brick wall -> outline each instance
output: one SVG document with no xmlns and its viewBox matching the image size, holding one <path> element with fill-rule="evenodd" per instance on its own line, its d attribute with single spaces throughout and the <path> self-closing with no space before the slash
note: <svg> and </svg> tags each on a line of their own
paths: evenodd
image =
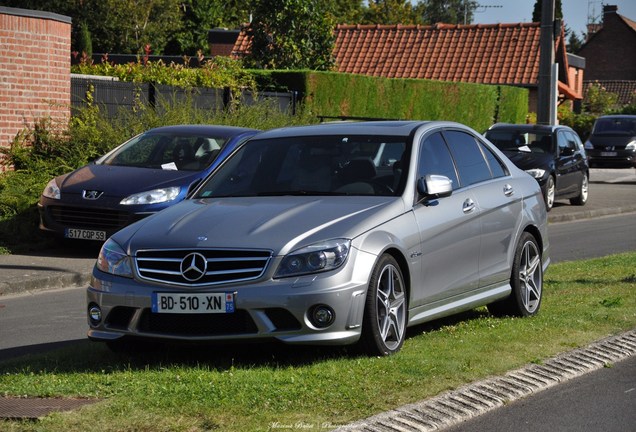
<svg viewBox="0 0 636 432">
<path fill-rule="evenodd" d="M 619 15 L 617 7 L 604 5 L 603 27 L 579 50 L 578 55 L 587 58 L 585 76 L 585 81 L 604 80 L 636 80 L 636 31 L 632 24 Z"/>
<path fill-rule="evenodd" d="M 71 18 L 58 14 L 14 8 L 0 7 L 0 146 L 8 147 L 16 134 L 28 124 L 32 125 L 34 119 L 49 117 L 55 121 L 66 121 L 70 115 L 70 54 Z"/>
</svg>

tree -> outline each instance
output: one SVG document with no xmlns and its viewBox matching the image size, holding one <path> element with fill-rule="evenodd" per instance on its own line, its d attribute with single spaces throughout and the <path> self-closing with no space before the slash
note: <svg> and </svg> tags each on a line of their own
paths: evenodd
<svg viewBox="0 0 636 432">
<path fill-rule="evenodd" d="M 423 23 L 428 24 L 442 23 L 459 24 L 470 24 L 473 19 L 475 11 L 478 5 L 477 1 L 471 0 L 420 0 L 416 8 L 421 17 Z"/>
<path fill-rule="evenodd" d="M 183 12 L 181 17 L 182 25 L 169 41 L 164 51 L 166 54 L 181 55 L 194 55 L 198 52 L 208 52 L 208 30 L 215 28 L 225 28 L 238 29 L 241 25 L 249 22 L 250 11 L 248 6 L 249 0 L 182 0 L 181 7 Z"/>
<path fill-rule="evenodd" d="M 534 6 L 532 18 L 532 22 L 541 22 L 542 9 L 542 5 L 544 0 L 536 0 Z M 555 19 L 561 20 L 563 19 L 562 6 L 562 0 L 555 0 Z M 548 1 L 554 1 L 552 0 L 545 0 Z"/>
<path fill-rule="evenodd" d="M 576 32 L 572 31 L 566 24 L 565 29 L 565 35 L 567 39 L 567 51 L 575 54 L 579 51 L 583 44 L 584 43 L 583 36 L 581 37 L 577 36 Z"/>
<path fill-rule="evenodd" d="M 368 7 L 364 14 L 364 19 L 367 23 L 382 24 L 410 24 L 416 22 L 416 17 L 414 8 L 408 0 L 373 0 L 369 2 Z"/>
<path fill-rule="evenodd" d="M 247 30 L 247 35 L 251 40 L 251 52 L 245 59 L 247 66 L 271 69 L 302 69 L 329 70 L 333 65 L 334 24 L 324 7 L 323 2 L 319 0 L 278 0 L 274 2 L 267 0 L 253 0 L 253 19 Z"/>
</svg>

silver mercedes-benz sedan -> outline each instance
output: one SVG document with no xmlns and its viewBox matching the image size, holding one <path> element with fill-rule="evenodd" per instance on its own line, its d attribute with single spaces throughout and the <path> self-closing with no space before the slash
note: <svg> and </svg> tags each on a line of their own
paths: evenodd
<svg viewBox="0 0 636 432">
<path fill-rule="evenodd" d="M 107 342 L 113 349 L 138 338 L 192 341 L 244 341 L 268 338 L 292 344 L 358 344 L 371 355 L 389 355 L 401 349 L 409 326 L 485 305 L 495 315 L 532 316 L 540 311 L 544 272 L 550 263 L 546 210 L 538 183 L 475 131 L 459 123 L 406 121 L 344 123 L 276 129 L 259 134 L 235 150 L 187 200 L 125 228 L 106 241 L 99 255 L 87 293 L 88 338 Z"/>
</svg>

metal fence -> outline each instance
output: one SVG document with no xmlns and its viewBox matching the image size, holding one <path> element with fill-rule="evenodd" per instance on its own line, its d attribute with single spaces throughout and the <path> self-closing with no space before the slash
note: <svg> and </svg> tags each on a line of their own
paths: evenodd
<svg viewBox="0 0 636 432">
<path fill-rule="evenodd" d="M 225 110 L 231 102 L 231 93 L 229 88 L 218 89 L 208 88 L 194 88 L 188 89 L 151 83 L 140 83 L 122 82 L 112 77 L 103 77 L 80 75 L 71 75 L 71 108 L 75 112 L 80 108 L 88 106 L 89 94 L 93 104 L 101 108 L 111 118 L 117 115 L 119 110 L 133 110 L 136 105 L 143 104 L 158 109 L 167 104 L 189 101 L 199 109 L 210 110 Z M 297 99 L 297 92 L 260 92 L 256 94 L 250 91 L 244 90 L 239 97 L 239 104 L 252 105 L 260 101 L 266 100 L 271 102 L 272 107 L 276 107 L 282 112 L 286 112 L 292 115 L 296 113 Z"/>
</svg>

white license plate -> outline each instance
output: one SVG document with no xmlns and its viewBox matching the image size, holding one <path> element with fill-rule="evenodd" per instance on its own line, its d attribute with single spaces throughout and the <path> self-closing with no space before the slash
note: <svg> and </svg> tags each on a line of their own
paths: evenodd
<svg viewBox="0 0 636 432">
<path fill-rule="evenodd" d="M 617 152 L 601 152 L 601 156 L 604 157 L 615 157 L 617 156 Z"/>
<path fill-rule="evenodd" d="M 65 230 L 65 238 L 76 239 L 91 240 L 106 241 L 106 232 L 104 231 L 91 230 L 81 229 L 73 229 L 69 228 Z"/>
<path fill-rule="evenodd" d="M 152 313 L 178 313 L 195 314 L 218 313 L 234 313 L 234 294 L 230 293 L 158 293 L 156 292 L 152 294 Z"/>
</svg>

